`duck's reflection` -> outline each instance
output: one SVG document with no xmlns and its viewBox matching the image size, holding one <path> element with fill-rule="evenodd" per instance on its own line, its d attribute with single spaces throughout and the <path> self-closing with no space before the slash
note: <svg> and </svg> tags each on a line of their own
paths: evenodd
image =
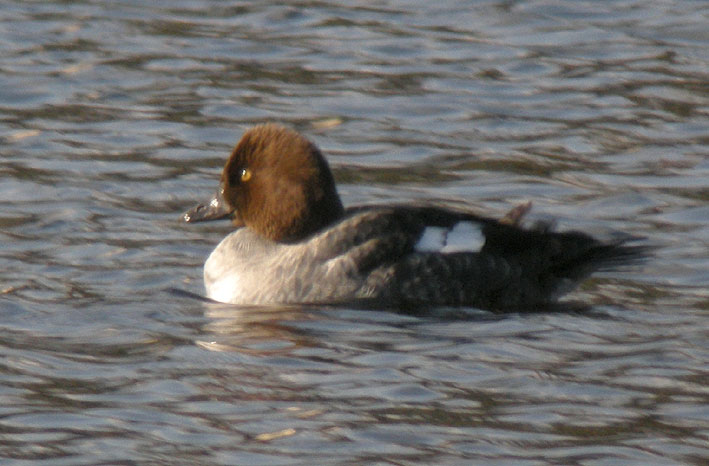
<svg viewBox="0 0 709 466">
<path fill-rule="evenodd" d="M 313 331 L 299 328 L 298 323 L 323 318 L 316 310 L 300 306 L 240 306 L 210 302 L 204 304 L 206 317 L 211 319 L 203 328 L 203 336 L 211 339 L 196 340 L 197 345 L 211 351 L 235 351 L 252 355 L 262 356 L 289 353 L 296 348 L 315 346 Z"/>
</svg>

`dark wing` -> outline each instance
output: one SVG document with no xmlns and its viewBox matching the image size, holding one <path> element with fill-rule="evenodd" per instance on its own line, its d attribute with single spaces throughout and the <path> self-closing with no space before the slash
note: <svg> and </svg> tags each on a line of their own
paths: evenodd
<svg viewBox="0 0 709 466">
<path fill-rule="evenodd" d="M 344 219 L 334 226 L 315 236 L 311 240 L 316 259 L 320 261 L 332 259 L 346 255 L 349 260 L 353 261 L 355 269 L 360 273 L 364 273 L 384 263 L 392 262 L 413 251 L 414 244 L 417 242 L 426 226 L 424 222 L 408 209 L 394 208 L 372 208 L 349 209 Z"/>
<path fill-rule="evenodd" d="M 586 234 L 577 231 L 561 232 L 554 232 L 547 228 L 523 229 L 514 225 L 499 224 L 488 224 L 485 228 L 486 243 L 480 254 L 502 257 L 511 263 L 518 264 L 524 269 L 524 274 L 536 288 L 542 290 L 551 300 L 568 291 L 595 271 L 607 270 L 634 263 L 647 257 L 648 247 L 630 244 L 640 238 L 632 238 L 610 242 L 602 242 Z"/>
<path fill-rule="evenodd" d="M 637 239 L 603 242 L 581 232 L 553 232 L 549 226 L 540 225 L 533 228 L 521 228 L 517 222 L 497 221 L 464 212 L 451 211 L 434 207 L 409 207 L 402 210 L 425 226 L 436 226 L 452 229 L 458 222 L 473 222 L 481 226 L 485 241 L 479 252 L 435 253 L 419 253 L 408 249 L 409 253 L 388 265 L 381 265 L 368 277 L 366 294 L 379 297 L 384 302 L 393 302 L 405 307 L 425 304 L 458 306 L 467 305 L 490 309 L 522 309 L 549 305 L 562 295 L 570 291 L 593 272 L 631 264 L 646 257 L 649 248 L 630 244 Z"/>
</svg>

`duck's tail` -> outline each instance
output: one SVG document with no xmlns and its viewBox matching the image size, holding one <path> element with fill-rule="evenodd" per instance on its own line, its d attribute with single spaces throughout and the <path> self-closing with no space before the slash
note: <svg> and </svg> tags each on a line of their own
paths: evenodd
<svg viewBox="0 0 709 466">
<path fill-rule="evenodd" d="M 529 295 L 536 295 L 542 303 L 551 303 L 574 288 L 594 272 L 615 270 L 642 262 L 650 256 L 651 247 L 642 243 L 644 239 L 632 237 L 609 241 L 598 240 L 584 233 L 576 231 L 564 232 L 552 232 L 548 226 L 529 230 L 497 224 L 489 227 L 486 244 L 481 252 L 504 257 L 511 264 L 516 264 L 521 272 L 519 283 L 522 288 L 526 287 L 530 289 Z M 528 294 L 522 290 L 522 295 Z"/>
</svg>

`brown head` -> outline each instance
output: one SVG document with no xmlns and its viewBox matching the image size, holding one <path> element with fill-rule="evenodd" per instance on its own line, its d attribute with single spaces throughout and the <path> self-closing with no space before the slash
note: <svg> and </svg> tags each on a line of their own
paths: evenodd
<svg viewBox="0 0 709 466">
<path fill-rule="evenodd" d="M 236 227 L 245 226 L 271 240 L 283 242 L 298 241 L 341 218 L 343 214 L 343 207 L 336 191 L 333 177 L 326 161 L 317 147 L 295 131 L 275 124 L 266 124 L 252 128 L 245 133 L 233 151 L 222 172 L 220 188 L 209 204 L 196 207 L 185 214 L 184 219 L 189 222 L 229 217 Z"/>
</svg>

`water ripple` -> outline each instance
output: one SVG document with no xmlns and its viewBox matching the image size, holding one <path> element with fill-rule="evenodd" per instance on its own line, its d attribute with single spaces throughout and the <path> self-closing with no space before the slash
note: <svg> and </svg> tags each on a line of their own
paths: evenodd
<svg viewBox="0 0 709 466">
<path fill-rule="evenodd" d="M 178 463 L 221 464 L 600 464 L 703 464 L 707 456 L 707 325 L 709 269 L 707 225 L 709 94 L 706 87 L 709 43 L 703 2 L 448 1 L 440 2 L 346 2 L 233 4 L 208 0 L 181 0 L 160 5 L 130 0 L 119 2 L 5 2 L 0 17 L 0 172 L 3 207 L 0 217 L 0 374 L 0 455 L 9 465 L 49 459 L 54 464 Z M 201 265 L 211 249 L 229 228 L 224 225 L 189 226 L 179 223 L 179 213 L 211 192 L 226 155 L 245 128 L 265 120 L 287 123 L 311 136 L 329 157 L 345 204 L 431 199 L 501 215 L 520 202 L 533 200 L 533 217 L 607 236 L 623 231 L 647 237 L 657 250 L 646 268 L 596 276 L 572 296 L 591 307 L 585 312 L 497 316 L 472 309 L 420 317 L 345 309 L 243 308 L 210 304 L 186 296 L 202 293 Z"/>
</svg>

